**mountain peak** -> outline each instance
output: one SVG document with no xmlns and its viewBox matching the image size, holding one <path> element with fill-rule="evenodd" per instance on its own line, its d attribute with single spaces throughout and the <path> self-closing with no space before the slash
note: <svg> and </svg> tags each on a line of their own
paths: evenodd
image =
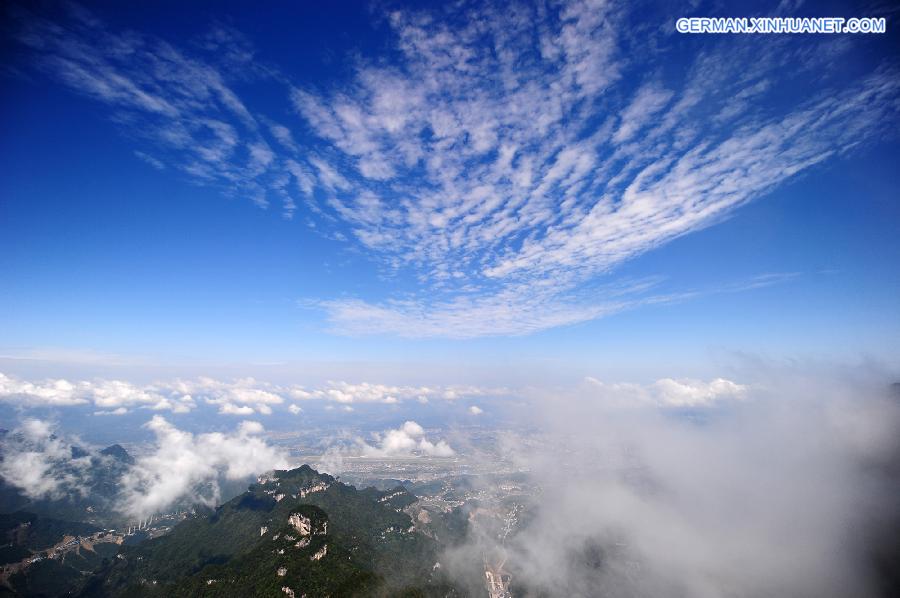
<svg viewBox="0 0 900 598">
<path fill-rule="evenodd" d="M 131 465 L 135 462 L 134 458 L 119 444 L 114 444 L 100 451 L 100 453 L 105 456 L 109 456 L 121 462 Z"/>
</svg>

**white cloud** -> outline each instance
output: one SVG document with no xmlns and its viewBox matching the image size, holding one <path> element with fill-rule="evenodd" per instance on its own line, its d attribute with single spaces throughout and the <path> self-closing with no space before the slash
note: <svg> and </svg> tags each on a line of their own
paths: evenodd
<svg viewBox="0 0 900 598">
<path fill-rule="evenodd" d="M 254 408 L 247 406 L 237 406 L 231 403 L 221 403 L 218 413 L 232 415 L 252 415 L 254 412 Z"/>
<path fill-rule="evenodd" d="M 644 86 L 638 90 L 631 102 L 621 113 L 621 124 L 611 139 L 616 143 L 621 143 L 631 138 L 641 128 L 647 125 L 659 111 L 663 109 L 672 97 L 673 93 L 654 84 Z"/>
<path fill-rule="evenodd" d="M 0 475 L 7 483 L 20 489 L 24 495 L 32 499 L 52 498 L 57 499 L 69 494 L 85 492 L 85 475 L 91 457 L 73 458 L 72 445 L 66 440 L 56 434 L 55 426 L 48 422 L 36 419 L 27 418 L 15 429 L 6 434 L 2 439 L 2 460 L 0 460 Z"/>
<path fill-rule="evenodd" d="M 213 186 L 225 194 L 250 199 L 261 207 L 268 207 L 270 197 L 280 199 L 285 217 L 291 217 L 297 205 L 283 185 L 289 176 L 284 157 L 272 149 L 265 133 L 286 153 L 297 151 L 289 131 L 282 124 L 263 127 L 229 84 L 234 79 L 250 80 L 271 77 L 271 73 L 257 60 L 245 39 L 234 30 L 227 35 L 215 35 L 216 43 L 193 44 L 180 48 L 164 40 L 132 31 L 118 32 L 108 29 L 100 19 L 82 9 L 70 9 L 71 14 L 62 24 L 20 11 L 12 11 L 19 40 L 33 51 L 38 68 L 50 74 L 72 90 L 109 106 L 113 119 L 142 144 L 135 154 L 156 169 L 176 169 L 201 184 Z"/>
<path fill-rule="evenodd" d="M 476 405 L 471 405 L 468 410 L 470 414 L 475 415 L 480 415 L 483 413 L 483 409 L 482 409 Z"/>
<path fill-rule="evenodd" d="M 0 397 L 7 400 L 14 400 L 35 405 L 62 406 L 78 405 L 88 403 L 88 399 L 77 396 L 77 387 L 64 379 L 51 380 L 35 383 L 20 380 L 0 373 Z"/>
<path fill-rule="evenodd" d="M 136 407 L 152 410 L 168 410 L 179 414 L 194 409 L 198 399 L 217 408 L 220 414 L 242 416 L 256 414 L 269 415 L 287 399 L 299 401 L 324 401 L 339 405 L 346 411 L 352 411 L 355 404 L 371 404 L 394 405 L 409 401 L 425 404 L 435 400 L 450 401 L 512 394 L 508 388 L 465 385 L 406 386 L 364 382 L 331 381 L 319 387 L 306 388 L 294 385 L 276 385 L 251 378 L 243 378 L 227 381 L 203 377 L 191 380 L 160 381 L 143 386 L 115 380 L 69 381 L 61 379 L 32 382 L 0 374 L 0 399 L 28 407 L 94 405 L 96 415 L 121 415 Z M 718 401 L 743 398 L 748 387 L 722 378 L 708 381 L 664 378 L 649 385 L 621 383 L 607 384 L 588 377 L 589 387 L 611 401 L 671 407 L 700 407 L 712 405 Z M 288 404 L 286 410 L 297 415 L 302 409 L 298 404 Z M 479 406 L 471 406 L 469 411 L 476 415 L 481 412 Z"/>
<path fill-rule="evenodd" d="M 105 410 L 95 411 L 93 415 L 123 415 L 128 413 L 128 410 L 124 407 L 120 407 L 110 410 Z"/>
<path fill-rule="evenodd" d="M 15 402 L 27 407 L 95 405 L 98 414 L 124 414 L 129 408 L 138 407 L 159 411 L 166 410 L 176 413 L 186 413 L 196 407 L 195 397 L 203 398 L 207 403 L 219 406 L 221 413 L 244 415 L 256 412 L 264 414 L 271 413 L 271 406 L 283 403 L 283 398 L 269 389 L 269 385 L 259 383 L 251 378 L 242 379 L 226 382 L 205 378 L 189 381 L 162 382 L 141 386 L 118 380 L 69 381 L 64 379 L 31 382 L 0 374 L 0 400 Z"/>
<path fill-rule="evenodd" d="M 195 406 L 192 397 L 167 389 L 151 385 L 140 387 L 127 382 L 116 380 L 71 381 L 63 379 L 54 379 L 34 382 L 26 381 L 0 373 L 0 401 L 12 402 L 28 407 L 52 406 L 57 407 L 67 407 L 91 404 L 105 414 L 111 413 L 122 414 L 129 408 L 138 407 L 156 410 L 168 410 L 179 413 L 190 411 Z"/>
<path fill-rule="evenodd" d="M 219 413 L 233 415 L 248 415 L 255 412 L 260 414 L 267 415 L 272 413 L 271 405 L 279 405 L 284 402 L 279 389 L 270 384 L 261 382 L 249 377 L 226 381 L 217 380 L 206 377 L 201 377 L 195 380 L 180 380 L 170 383 L 160 383 L 160 387 L 167 387 L 189 396 L 201 398 L 208 404 L 219 406 Z"/>
<path fill-rule="evenodd" d="M 685 407 L 708 406 L 722 400 L 735 399 L 741 399 L 746 395 L 747 387 L 722 378 L 717 378 L 708 382 L 693 380 L 674 380 L 670 378 L 665 378 L 654 383 L 653 390 L 658 402 L 663 405 L 673 407 Z"/>
<path fill-rule="evenodd" d="M 640 406 L 652 406 L 666 408 L 681 408 L 710 407 L 724 401 L 742 400 L 746 395 L 749 387 L 723 378 L 716 378 L 707 382 L 703 380 L 662 378 L 649 385 L 626 383 L 605 383 L 589 376 L 586 380 L 588 386 L 587 390 L 611 405 Z"/>
<path fill-rule="evenodd" d="M 775 97 L 782 77 L 816 76 L 818 62 L 793 46 L 767 49 L 729 39 L 700 55 L 666 87 L 655 81 L 632 88 L 637 75 L 670 66 L 665 35 L 656 40 L 661 50 L 630 58 L 621 50 L 628 9 L 620 4 L 575 2 L 564 7 L 560 20 L 538 8 L 484 5 L 431 11 L 395 11 L 389 17 L 402 58 L 398 69 L 374 61 L 359 68 L 357 79 L 326 94 L 295 91 L 295 108 L 338 156 L 332 161 L 355 191 L 332 204 L 370 254 L 382 255 L 390 266 L 407 265 L 423 284 L 418 294 L 379 302 L 350 297 L 321 303 L 338 333 L 460 337 L 524 334 L 601 317 L 658 299 L 638 294 L 627 301 L 589 286 L 625 261 L 722 219 L 738 207 L 805 170 L 879 136 L 882 123 L 897 116 L 898 76 L 882 69 L 831 90 L 817 81 L 806 98 L 788 102 Z M 405 199 L 387 209 L 371 210 L 367 202 L 355 200 L 375 188 L 373 177 Z M 377 157 L 381 164 L 375 177 L 368 163 Z M 486 37 L 493 51 L 477 51 Z M 737 63 L 752 64 L 750 69 L 726 68 Z M 711 110 L 721 121 L 709 125 Z"/>
<path fill-rule="evenodd" d="M 368 403 L 397 404 L 404 401 L 415 400 L 425 404 L 431 399 L 453 400 L 457 398 L 502 394 L 509 392 L 502 388 L 486 388 L 471 386 L 399 386 L 370 383 L 351 383 L 343 381 L 332 381 L 323 387 L 309 390 L 301 387 L 294 387 L 289 392 L 293 398 L 300 400 L 320 399 L 347 405 L 355 403 Z"/>
<path fill-rule="evenodd" d="M 295 385 L 278 385 L 249 378 L 224 380 L 202 377 L 191 380 L 179 379 L 142 385 L 116 380 L 69 381 L 62 379 L 31 382 L 0 373 L 0 400 L 32 408 L 45 406 L 68 407 L 93 405 L 95 415 L 123 415 L 133 408 L 185 413 L 195 409 L 198 401 L 217 407 L 219 414 L 243 416 L 255 414 L 268 415 L 285 403 L 285 399 L 326 401 L 342 405 L 345 411 L 352 411 L 351 405 L 361 403 L 393 405 L 408 401 L 427 403 L 429 399 L 449 400 L 509 393 L 507 389 L 459 385 L 439 386 L 403 386 L 363 382 L 331 381 L 319 387 L 307 388 Z M 295 415 L 302 410 L 299 405 L 291 404 L 285 408 Z"/>
<path fill-rule="evenodd" d="M 272 390 L 273 386 L 250 377 L 236 379 L 228 381 L 218 380 L 206 377 L 200 377 L 195 380 L 179 380 L 171 385 L 184 393 L 205 397 L 208 402 L 215 403 L 227 401 L 250 404 L 279 404 L 283 402 L 283 398 Z"/>
<path fill-rule="evenodd" d="M 138 458 L 132 468 L 122 481 L 122 491 L 125 503 L 124 510 L 135 517 L 144 517 L 164 510 L 179 500 L 215 505 L 219 498 L 219 479 L 237 480 L 272 469 L 289 467 L 286 457 L 279 449 L 269 446 L 261 436 L 265 429 L 258 422 L 246 421 L 241 423 L 235 431 L 225 434 L 216 432 L 196 435 L 180 430 L 160 416 L 154 416 L 146 425 L 156 436 L 156 446 L 151 454 Z"/>
<path fill-rule="evenodd" d="M 283 451 L 266 443 L 263 426 L 259 422 L 245 421 L 230 433 L 215 432 L 195 435 L 179 429 L 158 414 L 145 425 L 155 434 L 155 445 L 150 452 L 137 458 L 118 481 L 119 493 L 115 498 L 116 509 L 136 518 L 142 518 L 165 510 L 180 501 L 213 505 L 219 500 L 219 483 L 221 479 L 237 480 L 275 468 L 287 468 L 289 464 Z M 91 447 L 59 433 L 54 425 L 48 422 L 30 418 L 24 420 L 18 427 L 2 436 L 2 459 L 0 463 L 0 477 L 32 499 L 50 498 L 57 499 L 77 493 L 89 494 L 94 469 L 98 462 L 107 459 Z"/>
<path fill-rule="evenodd" d="M 894 126 L 900 104 L 900 77 L 887 67 L 875 65 L 867 72 L 822 75 L 826 61 L 832 67 L 853 45 L 843 43 L 812 54 L 799 38 L 783 37 L 762 48 L 754 39 L 708 38 L 702 50 L 673 64 L 674 46 L 685 39 L 653 28 L 631 38 L 634 8 L 628 3 L 576 1 L 561 6 L 491 3 L 391 10 L 386 16 L 395 61 L 357 59 L 350 77 L 315 89 L 297 84 L 273 65 L 260 65 L 249 43 L 236 32 L 211 34 L 213 42 L 180 48 L 146 34 L 114 32 L 83 12 L 61 25 L 38 18 L 18 18 L 18 39 L 33 51 L 37 65 L 75 91 L 105 104 L 131 135 L 145 141 L 139 156 L 153 165 L 177 169 L 195 181 L 265 206 L 278 199 L 287 218 L 302 207 L 313 227 L 328 237 L 357 243 L 389 273 L 408 275 L 419 284 L 411 294 L 377 301 L 353 297 L 318 301 L 338 333 L 460 337 L 523 334 L 589 320 L 661 300 L 636 287 L 631 297 L 597 284 L 624 262 L 729 216 L 738 208 L 812 168 L 879 139 Z M 303 135 L 252 110 L 228 83 L 235 78 L 285 85 L 284 98 L 304 120 Z M 801 95 L 784 96 L 784 82 L 809 90 Z"/>
<path fill-rule="evenodd" d="M 376 436 L 376 443 L 372 445 L 360 441 L 363 456 L 376 457 L 407 457 L 417 455 L 444 457 L 454 456 L 455 452 L 443 439 L 435 443 L 429 440 L 425 435 L 424 429 L 417 423 L 413 421 L 408 421 L 396 429 L 387 431 Z"/>
</svg>

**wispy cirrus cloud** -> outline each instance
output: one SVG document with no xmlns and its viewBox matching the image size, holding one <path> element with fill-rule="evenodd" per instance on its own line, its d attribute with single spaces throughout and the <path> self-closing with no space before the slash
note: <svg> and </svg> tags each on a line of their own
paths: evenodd
<svg viewBox="0 0 900 598">
<path fill-rule="evenodd" d="M 804 47 L 778 41 L 764 49 L 737 39 L 705 44 L 678 77 L 659 77 L 669 46 L 684 41 L 659 34 L 657 50 L 626 54 L 628 8 L 612 3 L 571 2 L 551 11 L 520 5 L 509 11 L 488 5 L 446 8 L 444 14 L 398 10 L 389 16 L 402 58 L 399 65 L 364 64 L 353 83 L 323 95 L 298 89 L 293 101 L 314 132 L 337 150 L 352 186 L 344 200 L 337 188 L 333 202 L 364 246 L 417 269 L 426 291 L 415 297 L 374 302 L 356 297 L 324 304 L 338 330 L 422 336 L 471 336 L 526 333 L 596 318 L 647 301 L 645 294 L 622 301 L 585 291 L 585 286 L 631 258 L 728 216 L 733 210 L 801 172 L 880 136 L 883 122 L 897 118 L 898 77 L 884 68 L 860 76 L 849 85 L 824 82 L 814 73 L 824 54 L 846 51 L 846 45 L 822 43 L 819 56 Z M 819 78 L 804 99 L 777 97 L 782 82 L 789 76 Z M 743 70 L 728 67 L 736 62 L 752 65 Z"/>
<path fill-rule="evenodd" d="M 141 146 L 134 154 L 157 170 L 172 169 L 193 183 L 215 187 L 227 195 L 248 199 L 265 208 L 272 198 L 281 201 L 283 213 L 290 218 L 297 206 L 289 189 L 292 171 L 301 172 L 300 167 L 289 166 L 287 156 L 278 156 L 271 146 L 280 136 L 268 133 L 279 126 L 269 120 L 261 121 L 234 89 L 235 82 L 271 77 L 254 59 L 252 46 L 238 31 L 215 25 L 205 37 L 185 49 L 160 38 L 133 31 L 114 31 L 92 13 L 76 5 L 66 5 L 67 18 L 60 21 L 49 20 L 21 8 L 8 11 L 18 25 L 18 39 L 34 52 L 36 66 L 79 94 L 101 102 L 111 110 L 111 118 Z"/>
<path fill-rule="evenodd" d="M 186 49 L 138 32 L 112 32 L 92 16 L 76 9 L 66 27 L 37 17 L 24 18 L 19 38 L 35 52 L 38 65 L 76 91 L 109 105 L 116 120 L 144 143 L 137 156 L 155 168 L 173 169 L 189 179 L 266 206 L 275 198 L 287 216 L 301 208 L 317 231 L 360 247 L 391 276 L 406 276 L 418 283 L 413 292 L 376 299 L 366 296 L 316 300 L 338 333 L 460 337 L 523 334 L 598 318 L 627 308 L 661 301 L 668 294 L 640 287 L 625 296 L 612 285 L 600 286 L 619 265 L 673 240 L 727 218 L 734 210 L 810 169 L 884 137 L 898 117 L 900 78 L 889 64 L 831 74 L 821 68 L 853 50 L 853 40 L 826 37 L 758 38 L 675 36 L 667 23 L 677 17 L 658 6 L 656 27 L 636 26 L 632 7 L 624 3 L 577 1 L 562 3 L 468 3 L 387 11 L 383 22 L 392 51 L 390 58 L 355 59 L 350 77 L 312 83 L 258 60 L 249 39 L 222 26 Z M 274 119 L 253 108 L 242 86 L 254 80 L 281 85 L 294 119 Z M 803 87 L 803 94 L 785 94 L 787 88 Z"/>
</svg>

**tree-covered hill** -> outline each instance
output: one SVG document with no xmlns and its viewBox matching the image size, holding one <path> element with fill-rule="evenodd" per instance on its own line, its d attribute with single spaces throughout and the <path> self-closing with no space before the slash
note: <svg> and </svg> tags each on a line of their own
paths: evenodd
<svg viewBox="0 0 900 598">
<path fill-rule="evenodd" d="M 412 520 L 402 509 L 417 499 L 401 487 L 382 492 L 371 487 L 361 491 L 305 466 L 293 470 L 270 472 L 242 494 L 214 510 L 179 524 L 168 535 L 125 549 L 83 589 L 84 596 L 287 596 L 361 596 L 380 595 L 453 596 L 457 593 L 435 567 L 439 548 L 434 540 L 413 530 Z M 311 532 L 295 524 L 303 518 L 308 522 Z"/>
</svg>

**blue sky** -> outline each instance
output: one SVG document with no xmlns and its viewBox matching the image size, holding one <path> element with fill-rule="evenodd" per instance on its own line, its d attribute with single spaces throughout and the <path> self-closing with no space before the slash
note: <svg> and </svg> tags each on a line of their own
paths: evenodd
<svg viewBox="0 0 900 598">
<path fill-rule="evenodd" d="M 78 5 L 11 5 L 4 31 L 0 203 L 0 345 L 4 371 L 19 378 L 117 376 L 150 379 L 162 372 L 192 377 L 234 371 L 312 384 L 336 379 L 378 383 L 510 385 L 543 377 L 640 379 L 716 376 L 733 355 L 877 361 L 895 369 L 900 348 L 900 250 L 897 157 L 898 76 L 895 32 L 877 36 L 694 36 L 674 33 L 675 17 L 733 15 L 735 7 L 572 3 L 565 5 L 423 5 L 285 3 L 263 13 L 243 3 L 223 4 L 214 11 L 163 2 L 137 8 L 104 2 Z M 783 3 L 738 11 L 745 16 L 883 16 L 877 5 Z"/>
</svg>

